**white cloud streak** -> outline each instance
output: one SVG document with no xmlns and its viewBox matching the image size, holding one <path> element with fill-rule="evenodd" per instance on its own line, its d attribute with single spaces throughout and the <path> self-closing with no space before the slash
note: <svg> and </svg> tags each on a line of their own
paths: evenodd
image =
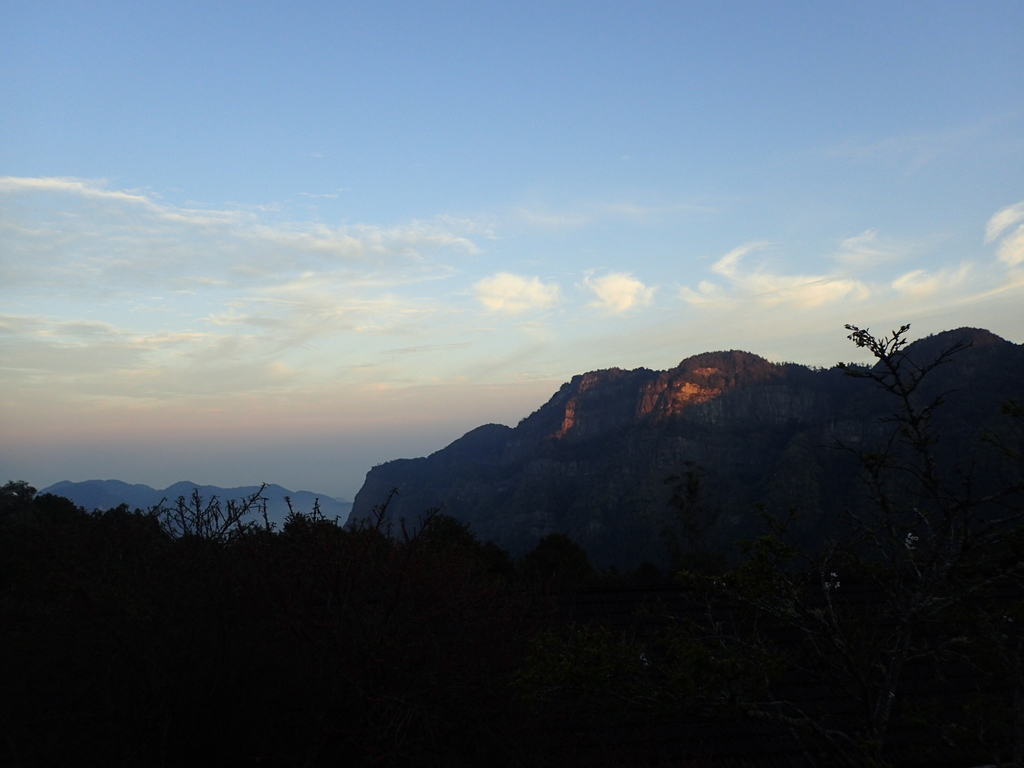
<svg viewBox="0 0 1024 768">
<path fill-rule="evenodd" d="M 596 202 L 584 203 L 567 210 L 550 210 L 546 206 L 522 207 L 515 211 L 515 218 L 528 227 L 551 230 L 567 230 L 584 228 L 598 223 L 617 222 L 630 224 L 638 226 L 660 221 L 670 217 L 689 216 L 714 212 L 714 208 L 708 205 L 685 203 L 677 203 L 662 205 L 644 205 L 626 201 L 618 202 Z"/>
<path fill-rule="evenodd" d="M 987 225 L 985 242 L 990 243 L 1000 237 L 1007 229 L 1017 225 L 1014 229 L 1004 236 L 997 250 L 997 258 L 1012 268 L 1024 263 L 1024 224 L 1017 224 L 1024 221 L 1024 200 L 1013 205 L 1005 207 L 992 216 Z"/>
<path fill-rule="evenodd" d="M 203 206 L 175 207 L 146 192 L 109 190 L 100 182 L 61 178 L 35 179 L 0 177 L 0 300 L 8 314 L 0 319 L 0 389 L 19 381 L 33 391 L 64 387 L 63 401 L 95 397 L 142 399 L 215 392 L 218 386 L 235 393 L 277 390 L 293 370 L 305 371 L 307 382 L 352 381 L 399 337 L 415 343 L 450 334 L 460 307 L 436 291 L 420 295 L 420 285 L 451 278 L 459 272 L 458 262 L 480 252 L 473 239 L 490 231 L 469 221 L 444 217 L 389 227 L 365 225 L 338 226 L 273 220 L 274 210 L 219 210 Z M 408 371 L 379 371 L 379 378 L 409 377 Z"/>
<path fill-rule="evenodd" d="M 243 222 L 247 216 L 244 212 L 235 210 L 207 210 L 180 208 L 159 202 L 138 191 L 132 190 L 127 191 L 106 189 L 101 182 L 62 177 L 0 177 L 0 195 L 23 195 L 27 193 L 39 193 L 62 194 L 94 202 L 105 203 L 128 208 L 137 212 L 145 212 L 163 221 L 206 227 L 216 227 Z"/>
<path fill-rule="evenodd" d="M 680 298 L 692 305 L 702 307 L 728 306 L 741 302 L 764 306 L 787 305 L 802 308 L 815 307 L 839 301 L 862 301 L 872 293 L 867 285 L 858 280 L 837 274 L 811 275 L 789 275 L 775 273 L 763 267 L 745 268 L 743 261 L 748 255 L 769 248 L 770 243 L 759 241 L 742 245 L 726 253 L 711 267 L 711 271 L 725 278 L 727 287 L 708 281 L 701 281 L 696 290 L 686 287 L 680 289 Z"/>
<path fill-rule="evenodd" d="M 955 152 L 966 144 L 978 141 L 991 129 L 993 123 L 988 120 L 944 130 L 897 135 L 880 138 L 864 136 L 852 137 L 843 143 L 819 150 L 816 154 L 828 158 L 839 158 L 866 161 L 881 161 L 901 164 L 907 173 L 913 173 L 941 156 Z"/>
<path fill-rule="evenodd" d="M 108 190 L 101 183 L 75 179 L 2 177 L 0 181 L 0 204 L 4 207 L 0 230 L 9 248 L 8 281 L 45 284 L 51 291 L 65 284 L 79 291 L 90 285 L 94 291 L 112 290 L 130 283 L 190 288 L 197 282 L 223 281 L 234 286 L 280 281 L 282 275 L 335 271 L 341 279 L 380 279 L 396 285 L 450 274 L 448 267 L 437 260 L 440 253 L 453 257 L 478 254 L 481 250 L 455 220 L 415 221 L 404 226 L 384 227 L 361 225 L 331 227 L 326 224 L 267 221 L 265 212 L 176 207 L 140 192 Z"/>
<path fill-rule="evenodd" d="M 1020 221 L 1024 220 L 1024 201 L 999 209 L 990 219 L 986 227 L 986 232 L 985 243 L 991 242 L 997 238 L 1006 228 Z"/>
<path fill-rule="evenodd" d="M 855 272 L 873 268 L 891 262 L 906 258 L 912 250 L 905 245 L 900 245 L 879 236 L 878 231 L 873 228 L 856 235 L 843 239 L 837 252 L 831 256 L 843 269 Z"/>
<path fill-rule="evenodd" d="M 965 286 L 972 276 L 972 269 L 970 264 L 964 264 L 956 268 L 947 268 L 932 272 L 922 269 L 913 270 L 898 277 L 892 281 L 891 286 L 897 293 L 906 296 L 917 298 L 931 297 L 937 294 L 955 291 Z"/>
</svg>

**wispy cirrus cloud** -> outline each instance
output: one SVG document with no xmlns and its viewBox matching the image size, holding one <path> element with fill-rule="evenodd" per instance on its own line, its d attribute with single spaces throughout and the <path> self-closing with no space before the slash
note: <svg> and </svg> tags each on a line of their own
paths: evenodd
<svg viewBox="0 0 1024 768">
<path fill-rule="evenodd" d="M 881 265 L 908 257 L 915 250 L 912 245 L 896 242 L 888 238 L 881 237 L 876 229 L 870 229 L 855 235 L 841 240 L 838 250 L 830 256 L 841 267 L 852 272 L 875 268 Z"/>
<path fill-rule="evenodd" d="M 600 308 L 614 314 L 622 314 L 632 309 L 649 306 L 653 301 L 656 288 L 650 287 L 626 272 L 613 272 L 596 277 L 590 272 L 584 277 L 583 286 L 596 297 L 589 305 Z"/>
<path fill-rule="evenodd" d="M 989 243 L 1002 238 L 997 250 L 997 258 L 1012 268 L 1024 263 L 1024 217 L 1024 200 L 1013 205 L 1005 207 L 992 216 L 987 224 L 985 242 Z M 1012 230 L 1004 235 L 1003 233 L 1008 229 Z"/>
<path fill-rule="evenodd" d="M 138 190 L 113 190 L 107 188 L 105 182 L 67 177 L 9 177 L 0 177 L 0 196 L 19 197 L 24 201 L 29 194 L 47 194 L 68 197 L 147 214 L 162 222 L 179 223 L 205 227 L 219 227 L 251 220 L 249 212 L 232 209 L 227 210 L 184 208 L 167 204 L 151 195 Z M 97 211 L 94 207 L 91 212 L 95 216 Z"/>
<path fill-rule="evenodd" d="M 940 156 L 957 150 L 965 144 L 976 141 L 990 131 L 997 124 L 993 119 L 936 131 L 909 133 L 881 137 L 865 136 L 853 136 L 842 142 L 818 150 L 816 154 L 823 157 L 871 161 L 880 160 L 899 163 L 907 173 L 912 173 L 927 165 Z"/>
<path fill-rule="evenodd" d="M 57 319 L 34 316 L 0 315 L 0 353 L 3 359 L 4 378 L 29 382 L 37 386 L 61 380 L 73 380 L 80 386 L 101 393 L 104 386 L 117 390 L 116 383 L 108 378 L 114 372 L 125 374 L 142 369 L 153 362 L 156 357 L 176 354 L 197 344 L 207 344 L 211 338 L 209 334 L 167 331 L 147 333 L 122 329 L 108 322 Z"/>
<path fill-rule="evenodd" d="M 603 201 L 582 203 L 563 209 L 553 209 L 543 204 L 517 208 L 513 218 L 529 227 L 553 230 L 563 230 L 578 229 L 609 221 L 630 223 L 639 225 L 652 223 L 673 216 L 708 213 L 716 209 L 708 205 L 687 203 L 673 203 L 658 205 L 647 205 L 629 201 Z"/>
<path fill-rule="evenodd" d="M 937 294 L 956 291 L 968 284 L 973 275 L 972 264 L 963 264 L 957 267 L 942 268 L 937 270 L 916 269 L 899 276 L 891 282 L 891 288 L 900 295 L 918 298 L 932 297 Z"/>
<path fill-rule="evenodd" d="M 228 209 L 197 205 L 175 206 L 146 191 L 108 189 L 103 182 L 73 178 L 0 178 L 0 239 L 5 245 L 0 268 L 0 299 L 8 313 L 0 322 L 0 389 L 16 379 L 37 388 L 65 381 L 69 398 L 94 397 L 148 398 L 156 392 L 210 392 L 214 381 L 244 393 L 279 387 L 285 370 L 306 370 L 308 380 L 347 380 L 399 337 L 416 343 L 446 332 L 461 303 L 443 292 L 423 291 L 416 286 L 451 278 L 459 272 L 459 261 L 480 252 L 475 239 L 488 236 L 488 225 L 450 217 L 383 227 L 365 224 L 339 226 L 283 220 L 273 207 Z"/>
<path fill-rule="evenodd" d="M 472 287 L 473 295 L 490 311 L 517 314 L 530 310 L 551 309 L 561 302 L 561 289 L 557 282 L 543 283 L 539 277 L 526 277 L 506 272 L 501 272 L 476 282 Z"/>
<path fill-rule="evenodd" d="M 750 254 L 768 249 L 772 244 L 762 241 L 744 244 L 726 253 L 713 264 L 710 270 L 725 279 L 725 285 L 709 281 L 701 281 L 696 290 L 684 286 L 680 291 L 680 298 L 692 305 L 705 307 L 722 306 L 743 302 L 769 306 L 785 304 L 804 308 L 813 307 L 841 300 L 861 300 L 870 296 L 870 289 L 861 281 L 838 274 L 809 275 L 805 274 L 781 274 L 761 265 L 751 267 L 744 261 Z"/>
<path fill-rule="evenodd" d="M 523 223 L 530 227 L 555 230 L 570 229 L 577 229 L 590 225 L 594 220 L 593 214 L 587 212 L 573 211 L 552 211 L 545 208 L 520 208 L 516 210 L 515 217 Z"/>
<path fill-rule="evenodd" d="M 336 226 L 271 218 L 272 211 L 186 207 L 174 206 L 147 192 L 108 189 L 103 182 L 77 179 L 4 177 L 0 179 L 0 232 L 8 247 L 7 278 L 24 284 L 35 282 L 54 290 L 63 283 L 96 294 L 143 283 L 189 287 L 197 282 L 220 280 L 235 286 L 263 281 L 270 283 L 305 272 L 345 269 L 348 276 L 382 274 L 392 281 L 429 279 L 434 268 L 443 274 L 451 274 L 438 255 L 471 255 L 481 252 L 468 230 L 471 223 L 453 220 L 415 221 L 399 226 L 348 225 Z"/>
</svg>

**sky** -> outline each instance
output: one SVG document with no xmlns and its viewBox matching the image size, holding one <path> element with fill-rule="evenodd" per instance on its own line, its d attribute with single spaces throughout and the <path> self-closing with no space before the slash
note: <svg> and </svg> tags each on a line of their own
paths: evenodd
<svg viewBox="0 0 1024 768">
<path fill-rule="evenodd" d="M 516 425 L 575 374 L 608 367 L 666 369 L 701 351 L 741 348 L 773 360 L 819 365 L 863 359 L 846 338 L 846 322 L 881 332 L 909 321 L 913 338 L 961 326 L 985 327 L 1017 344 L 1024 339 L 1024 3 L 1014 2 L 407 2 L 0 2 L 0 482 L 21 478 L 40 488 L 60 480 L 117 479 L 161 488 L 180 480 L 228 486 L 266 482 L 352 499 L 371 465 L 431 453 L 484 422 Z"/>
</svg>

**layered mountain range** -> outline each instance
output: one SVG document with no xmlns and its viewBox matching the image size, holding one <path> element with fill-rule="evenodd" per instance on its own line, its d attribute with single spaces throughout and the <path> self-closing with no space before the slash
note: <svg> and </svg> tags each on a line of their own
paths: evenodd
<svg viewBox="0 0 1024 768">
<path fill-rule="evenodd" d="M 643 561 L 665 563 L 673 546 L 727 551 L 736 540 L 756 534 L 762 508 L 776 514 L 799 514 L 798 535 L 814 538 L 834 529 L 841 511 L 866 503 L 859 462 L 849 448 L 868 448 L 885 440 L 894 427 L 884 419 L 900 406 L 871 380 L 851 377 L 838 368 L 816 369 L 796 364 L 776 364 L 748 352 L 730 351 L 694 355 L 669 371 L 606 369 L 575 376 L 544 405 L 513 428 L 497 424 L 483 425 L 428 457 L 392 461 L 372 468 L 354 501 L 352 519 L 367 517 L 397 489 L 386 510 L 389 517 L 413 522 L 434 507 L 468 524 L 481 539 L 492 540 L 519 556 L 550 532 L 566 533 L 585 548 L 595 564 L 631 567 Z M 1020 430 L 1001 413 L 1001 404 L 1014 397 L 1024 399 L 1024 348 L 984 330 L 964 328 L 921 339 L 906 348 L 908 364 L 925 365 L 959 342 L 969 345 L 927 376 L 919 394 L 922 402 L 946 392 L 945 403 L 936 413 L 937 454 L 946 472 L 969 472 L 975 485 L 1005 481 L 1004 463 L 995 460 L 997 451 L 981 438 L 995 433 L 1020 446 Z"/>
<path fill-rule="evenodd" d="M 208 503 L 215 497 L 223 503 L 247 499 L 260 490 L 260 486 L 225 488 L 182 481 L 161 490 L 142 484 L 130 484 L 116 480 L 91 480 L 81 482 L 61 481 L 39 491 L 67 498 L 89 511 L 111 509 L 125 503 L 130 509 L 148 510 L 162 503 L 173 504 L 181 497 L 189 499 L 197 489 L 204 502 Z M 310 512 L 317 501 L 324 516 L 330 519 L 338 518 L 343 522 L 347 520 L 352 504 L 308 491 L 293 492 L 279 485 L 270 484 L 263 487 L 268 519 L 280 527 L 289 513 L 288 499 L 296 511 Z"/>
</svg>

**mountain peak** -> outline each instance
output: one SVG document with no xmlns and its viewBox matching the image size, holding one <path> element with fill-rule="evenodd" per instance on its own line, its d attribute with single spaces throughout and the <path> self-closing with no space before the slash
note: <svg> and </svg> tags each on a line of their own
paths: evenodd
<svg viewBox="0 0 1024 768">
<path fill-rule="evenodd" d="M 678 514 L 671 501 L 679 478 L 691 468 L 699 468 L 702 494 L 696 509 L 708 512 L 707 539 L 724 548 L 752 531 L 759 502 L 774 510 L 799 509 L 809 532 L 835 517 L 832 502 L 856 483 L 856 473 L 843 452 L 820 450 L 841 435 L 851 444 L 868 445 L 878 437 L 881 421 L 892 405 L 871 381 L 842 375 L 842 371 L 774 363 L 749 352 L 730 350 L 695 354 L 668 371 L 610 368 L 576 375 L 514 429 L 487 424 L 428 457 L 390 462 L 372 468 L 354 502 L 353 517 L 364 517 L 398 487 L 387 514 L 412 520 L 428 509 L 443 506 L 447 513 L 471 525 L 480 538 L 494 540 L 519 556 L 550 532 L 566 533 L 585 548 L 594 562 L 628 567 L 665 558 L 664 533 Z M 1000 418 L 1000 403 L 1017 391 L 1024 374 L 1024 349 L 984 330 L 966 328 L 922 339 L 907 347 L 916 360 L 927 361 L 961 340 L 972 345 L 928 377 L 929 387 L 957 394 L 942 411 L 944 446 L 968 445 Z"/>
</svg>

